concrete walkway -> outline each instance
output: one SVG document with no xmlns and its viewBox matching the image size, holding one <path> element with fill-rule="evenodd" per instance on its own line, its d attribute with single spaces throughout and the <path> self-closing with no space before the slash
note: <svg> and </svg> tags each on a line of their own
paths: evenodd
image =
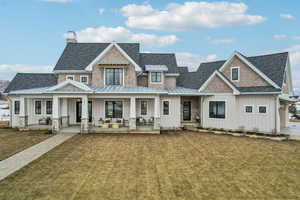
<svg viewBox="0 0 300 200">
<path fill-rule="evenodd" d="M 59 134 L 52 137 L 23 151 L 16 154 L 2 161 L 0 161 L 0 181 L 8 176 L 13 173 L 30 163 L 54 148 L 62 143 L 75 135 L 77 135 L 73 133 L 69 133 L 65 134 Z"/>
<path fill-rule="evenodd" d="M 300 123 L 298 122 L 289 122 L 289 125 L 287 126 L 290 126 L 286 128 L 282 128 L 281 133 L 288 134 L 292 137 L 290 138 L 296 138 L 300 139 Z"/>
</svg>

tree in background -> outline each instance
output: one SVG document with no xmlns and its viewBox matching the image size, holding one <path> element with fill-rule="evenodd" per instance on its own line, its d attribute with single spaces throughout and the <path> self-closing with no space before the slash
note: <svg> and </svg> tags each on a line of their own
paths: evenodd
<svg viewBox="0 0 300 200">
<path fill-rule="evenodd" d="M 295 104 L 293 104 L 289 106 L 289 112 L 294 115 L 298 114 L 297 113 L 297 109 Z"/>
</svg>

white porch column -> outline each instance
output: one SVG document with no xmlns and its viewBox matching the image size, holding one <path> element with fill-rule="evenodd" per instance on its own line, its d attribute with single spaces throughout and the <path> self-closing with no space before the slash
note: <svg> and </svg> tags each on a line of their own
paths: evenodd
<svg viewBox="0 0 300 200">
<path fill-rule="evenodd" d="M 130 114 L 129 125 L 129 129 L 134 130 L 136 129 L 136 99 L 135 97 L 131 97 L 130 100 Z"/>
<path fill-rule="evenodd" d="M 88 133 L 88 117 L 89 119 L 88 110 L 88 98 L 87 96 L 83 96 L 82 99 L 82 109 L 81 124 L 81 133 Z"/>
<path fill-rule="evenodd" d="M 28 120 L 26 104 L 27 100 L 26 102 L 26 98 L 22 97 L 20 97 L 20 107 L 19 122 L 19 127 L 22 129 L 26 128 L 28 125 Z"/>
<path fill-rule="evenodd" d="M 284 107 L 284 117 L 285 115 L 284 119 L 285 117 L 284 122 L 284 127 L 288 127 L 289 117 L 289 104 L 285 104 Z"/>
<path fill-rule="evenodd" d="M 62 127 L 67 127 L 69 126 L 69 122 L 68 109 L 68 100 L 67 98 L 63 98 L 62 101 L 61 115 L 62 119 Z"/>
<path fill-rule="evenodd" d="M 160 128 L 160 97 L 158 96 L 156 96 L 154 100 L 154 128 L 155 130 L 159 130 Z"/>
<path fill-rule="evenodd" d="M 53 100 L 52 107 L 53 105 L 52 118 L 52 132 L 55 133 L 59 132 L 60 128 L 59 117 L 59 97 L 57 96 L 53 96 Z"/>
</svg>

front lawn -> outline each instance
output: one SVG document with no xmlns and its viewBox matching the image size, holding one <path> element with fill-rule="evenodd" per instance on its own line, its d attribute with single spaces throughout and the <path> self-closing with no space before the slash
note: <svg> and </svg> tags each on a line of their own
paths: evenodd
<svg viewBox="0 0 300 200">
<path fill-rule="evenodd" d="M 187 132 L 181 134 L 145 135 L 79 135 L 72 138 L 11 176 L 0 182 L 0 199 L 75 199 L 123 199 L 172 199 L 188 200 L 205 199 L 296 199 L 300 197 L 300 142 L 278 142 L 266 140 Z"/>
<path fill-rule="evenodd" d="M 44 131 L 22 132 L 21 132 L 14 129 L 0 129 L 0 161 L 5 159 L 38 143 L 50 137 L 52 136 L 44 133 L 46 132 Z"/>
</svg>

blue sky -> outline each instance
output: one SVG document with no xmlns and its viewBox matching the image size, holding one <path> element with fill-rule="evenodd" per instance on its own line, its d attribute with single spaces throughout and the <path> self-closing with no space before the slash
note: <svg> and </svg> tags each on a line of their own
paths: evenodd
<svg viewBox="0 0 300 200">
<path fill-rule="evenodd" d="M 187 65 L 194 69 L 202 62 L 228 58 L 235 49 L 249 56 L 284 51 L 290 51 L 293 72 L 294 86 L 299 93 L 300 90 L 300 0 L 289 0 L 287 4 L 280 0 L 218 1 L 183 1 L 179 0 L 167 1 L 150 0 L 146 1 L 130 0 L 30 0 L 0 0 L 0 41 L 1 45 L 0 52 L 0 79 L 11 79 L 16 72 L 45 72 L 50 71 L 57 61 L 66 44 L 64 34 L 69 30 L 77 31 L 79 42 L 109 42 L 114 40 L 120 42 L 140 42 L 142 51 L 149 52 L 173 52 L 177 54 L 177 58 L 180 65 Z"/>
</svg>

